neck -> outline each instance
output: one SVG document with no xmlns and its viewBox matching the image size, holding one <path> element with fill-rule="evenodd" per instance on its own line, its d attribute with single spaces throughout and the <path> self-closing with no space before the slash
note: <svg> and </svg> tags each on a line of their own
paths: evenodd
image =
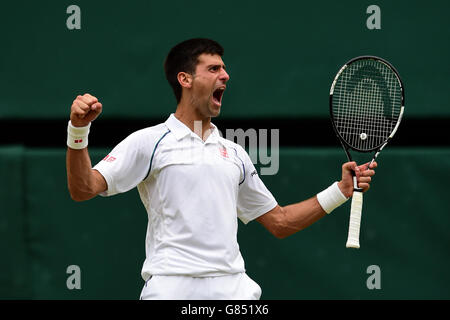
<svg viewBox="0 0 450 320">
<path fill-rule="evenodd" d="M 203 140 L 205 141 L 209 135 L 212 128 L 211 121 L 211 117 L 206 117 L 200 114 L 197 109 L 195 109 L 192 105 L 188 105 L 181 101 L 178 105 L 174 116 L 189 128 Z"/>
</svg>

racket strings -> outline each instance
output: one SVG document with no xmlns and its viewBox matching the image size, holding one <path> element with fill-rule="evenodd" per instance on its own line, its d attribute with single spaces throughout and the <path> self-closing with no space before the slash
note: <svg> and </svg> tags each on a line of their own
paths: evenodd
<svg viewBox="0 0 450 320">
<path fill-rule="evenodd" d="M 394 129 L 399 117 L 402 103 L 401 88 L 396 75 L 388 66 L 377 60 L 360 60 L 347 66 L 336 81 L 333 97 L 332 110 L 336 128 L 342 137 L 350 146 L 362 150 L 371 150 L 382 144 L 390 135 Z"/>
</svg>

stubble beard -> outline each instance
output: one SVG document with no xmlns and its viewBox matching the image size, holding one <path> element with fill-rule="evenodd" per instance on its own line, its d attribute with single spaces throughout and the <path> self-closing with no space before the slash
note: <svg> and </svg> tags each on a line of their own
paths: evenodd
<svg viewBox="0 0 450 320">
<path fill-rule="evenodd" d="M 204 117 L 215 117 L 219 116 L 221 109 L 221 107 L 216 107 L 212 101 L 212 93 L 208 98 L 202 101 L 203 100 L 198 99 L 194 96 L 191 96 L 190 100 L 190 104 Z"/>
</svg>

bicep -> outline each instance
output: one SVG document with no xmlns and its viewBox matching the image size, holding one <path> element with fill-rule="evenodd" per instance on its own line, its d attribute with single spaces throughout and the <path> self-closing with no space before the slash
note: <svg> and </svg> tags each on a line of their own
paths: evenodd
<svg viewBox="0 0 450 320">
<path fill-rule="evenodd" d="M 257 221 L 261 224 L 271 233 L 275 236 L 277 237 L 281 237 L 280 234 L 280 230 L 282 226 L 282 218 L 284 214 L 284 210 L 281 206 L 277 205 L 274 208 L 257 218 L 256 221 Z"/>
<path fill-rule="evenodd" d="M 96 195 L 101 194 L 99 193 L 105 192 L 108 188 L 108 186 L 106 180 L 102 174 L 97 170 L 96 169 L 92 169 L 93 189 L 93 193 Z"/>
</svg>

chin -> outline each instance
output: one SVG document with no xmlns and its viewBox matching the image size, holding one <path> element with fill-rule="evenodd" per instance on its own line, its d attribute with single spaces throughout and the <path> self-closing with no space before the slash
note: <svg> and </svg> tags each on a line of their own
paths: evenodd
<svg viewBox="0 0 450 320">
<path fill-rule="evenodd" d="M 220 109 L 218 110 L 214 110 L 216 111 L 211 112 L 211 117 L 216 117 L 220 115 Z"/>
<path fill-rule="evenodd" d="M 210 108 L 209 107 L 209 112 L 211 117 L 215 117 L 219 116 L 221 109 L 220 107 L 214 106 Z"/>
</svg>

